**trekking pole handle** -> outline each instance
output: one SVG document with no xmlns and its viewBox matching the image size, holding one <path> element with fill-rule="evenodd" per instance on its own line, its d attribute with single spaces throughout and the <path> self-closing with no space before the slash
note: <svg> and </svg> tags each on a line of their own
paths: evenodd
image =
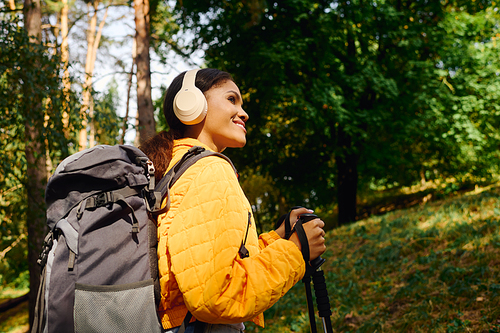
<svg viewBox="0 0 500 333">
<path fill-rule="evenodd" d="M 306 213 L 300 215 L 299 220 L 302 224 L 306 223 L 315 219 L 319 217 L 318 216 L 314 214 Z M 319 256 L 313 260 L 309 262 L 314 271 L 319 269 L 321 266 L 326 260 Z"/>
<path fill-rule="evenodd" d="M 331 316 L 331 308 L 329 303 L 324 274 L 320 267 L 326 260 L 318 256 L 317 258 L 309 261 L 309 265 L 306 265 L 306 272 L 302 281 L 305 283 L 307 302 L 309 314 L 311 333 L 317 333 L 316 323 L 314 317 L 314 308 L 310 286 L 311 278 L 313 278 L 314 288 L 319 314 L 322 320 L 324 333 L 333 333 L 330 316 Z M 309 256 L 309 250 L 308 248 L 304 254 L 304 246 L 309 244 L 302 225 L 319 217 L 314 214 L 305 213 L 300 215 L 295 227 L 296 230 L 302 245 L 302 253 L 305 258 Z"/>
</svg>

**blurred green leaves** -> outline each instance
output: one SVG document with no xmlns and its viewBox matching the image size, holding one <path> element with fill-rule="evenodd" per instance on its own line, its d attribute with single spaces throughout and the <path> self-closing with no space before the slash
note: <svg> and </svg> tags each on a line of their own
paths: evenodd
<svg viewBox="0 0 500 333">
<path fill-rule="evenodd" d="M 492 1 L 307 1 L 212 1 L 207 3 L 185 0 L 177 4 L 179 25 L 193 32 L 192 50 L 202 48 L 205 52 L 207 65 L 223 69 L 233 74 L 245 97 L 245 107 L 250 116 L 247 148 L 229 153 L 237 163 L 271 178 L 280 189 L 284 202 L 324 207 L 343 195 L 338 189 L 339 158 L 353 155 L 349 167 L 359 171 L 359 189 L 366 189 L 372 182 L 408 186 L 418 182 L 451 176 L 474 179 L 486 177 L 498 171 L 499 108 L 500 38 L 498 7 Z"/>
</svg>

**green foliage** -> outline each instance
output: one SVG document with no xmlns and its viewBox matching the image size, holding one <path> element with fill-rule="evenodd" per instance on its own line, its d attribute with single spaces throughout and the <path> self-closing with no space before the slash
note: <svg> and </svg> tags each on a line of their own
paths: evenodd
<svg viewBox="0 0 500 333">
<path fill-rule="evenodd" d="M 279 191 L 270 177 L 266 177 L 259 174 L 259 173 L 249 169 L 240 179 L 240 183 L 244 191 L 247 198 L 251 202 L 258 233 L 261 233 L 269 230 L 273 230 L 277 220 L 275 203 L 279 201 Z"/>
<path fill-rule="evenodd" d="M 95 132 L 95 137 L 97 144 L 106 144 L 111 145 L 118 144 L 118 140 L 120 129 L 120 125 L 123 121 L 116 113 L 119 103 L 118 83 L 113 79 L 108 85 L 106 91 L 102 93 L 93 95 L 94 103 L 94 116 L 92 120 L 94 124 Z"/>
<path fill-rule="evenodd" d="M 164 98 L 166 91 L 166 87 L 162 85 L 160 88 L 161 94 L 161 96 L 157 99 L 153 101 L 154 112 L 156 125 L 157 127 L 157 131 L 158 133 L 164 130 L 168 132 L 168 125 L 165 118 L 163 114 L 163 104 Z"/>
<path fill-rule="evenodd" d="M 69 95 L 64 104 L 60 76 L 60 60 L 51 54 L 45 46 L 37 44 L 30 44 L 23 28 L 16 20 L 10 21 L 3 18 L 0 22 L 0 144 L 2 158 L 0 162 L 0 248 L 5 258 L 0 259 L 0 286 L 26 287 L 28 281 L 26 256 L 27 258 L 26 212 L 28 196 L 25 190 L 27 165 L 25 153 L 25 148 L 28 135 L 25 131 L 26 125 L 45 124 L 39 129 L 40 136 L 36 139 L 46 153 L 46 157 L 52 162 L 50 168 L 69 153 L 69 140 L 65 137 L 62 122 L 63 111 L 69 111 L 74 102 L 73 96 Z"/>
<path fill-rule="evenodd" d="M 427 131 L 423 132 L 431 138 L 419 146 L 423 154 L 434 158 L 428 158 L 424 166 L 427 171 L 439 170 L 439 174 L 461 176 L 473 175 L 487 178 L 498 169 L 498 153 L 496 148 L 498 144 L 498 125 L 498 107 L 500 66 L 490 60 L 500 55 L 494 38 L 498 31 L 496 24 L 499 16 L 492 6 L 477 12 L 470 12 L 457 8 L 449 12 L 440 23 L 439 26 L 447 36 L 441 40 L 442 45 L 436 52 L 438 57 L 434 69 L 435 77 L 439 78 L 432 86 L 435 92 L 428 90 L 417 99 L 419 104 L 430 111 L 420 120 Z"/>
<path fill-rule="evenodd" d="M 193 49 L 204 48 L 208 66 L 224 69 L 233 74 L 244 95 L 246 109 L 250 116 L 247 148 L 229 153 L 236 164 L 255 171 L 279 184 L 280 195 L 286 203 L 300 203 L 314 207 L 324 207 L 332 202 L 339 185 L 337 178 L 339 162 L 347 158 L 349 168 L 359 171 L 360 187 L 366 186 L 374 181 L 382 185 L 408 186 L 420 181 L 423 175 L 429 179 L 444 178 L 452 175 L 458 178 L 487 177 L 498 170 L 498 83 L 500 48 L 496 46 L 499 14 L 494 4 L 488 1 L 341 1 L 248 1 L 234 2 L 220 1 L 202 2 L 185 0 L 178 3 L 180 24 L 194 31 Z"/>
<path fill-rule="evenodd" d="M 327 252 L 322 257 L 327 260 L 321 268 L 325 271 L 331 306 L 333 311 L 332 320 L 335 332 L 407 332 L 468 332 L 498 331 L 500 288 L 499 282 L 500 226 L 500 191 L 496 188 L 470 193 L 461 197 L 443 200 L 406 210 L 402 210 L 360 221 L 352 225 L 331 231 L 327 236 Z M 309 332 L 305 295 L 302 284 L 298 284 L 266 313 L 266 329 L 258 329 L 252 325 L 246 328 L 250 332 Z"/>
<path fill-rule="evenodd" d="M 189 55 L 185 53 L 185 51 L 181 41 L 174 40 L 173 36 L 180 33 L 180 27 L 176 21 L 176 15 L 173 9 L 167 1 L 159 1 L 155 0 L 151 2 L 152 13 L 151 16 L 151 44 L 155 52 L 159 57 L 160 61 L 165 64 L 172 66 L 172 62 L 171 51 L 182 56 L 189 59 Z"/>
<path fill-rule="evenodd" d="M 12 187 L 3 189 L 0 195 L 0 215 L 1 219 L 0 230 L 0 248 L 3 250 L 13 247 L 5 255 L 5 259 L 0 260 L 0 286 L 24 287 L 28 284 L 29 279 L 26 273 L 28 268 L 27 257 L 27 246 L 25 214 L 26 206 L 25 197 L 22 186 L 19 184 Z M 4 186 L 10 183 L 15 183 L 12 178 L 6 177 L 2 182 Z"/>
</svg>

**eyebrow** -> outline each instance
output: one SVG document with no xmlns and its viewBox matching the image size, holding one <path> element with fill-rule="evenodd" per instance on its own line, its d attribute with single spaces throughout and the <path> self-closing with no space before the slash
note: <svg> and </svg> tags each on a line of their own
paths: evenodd
<svg viewBox="0 0 500 333">
<path fill-rule="evenodd" d="M 234 93 L 241 102 L 243 102 L 241 95 L 236 91 L 232 90 L 228 90 L 230 91 L 227 91 L 227 93 Z"/>
</svg>

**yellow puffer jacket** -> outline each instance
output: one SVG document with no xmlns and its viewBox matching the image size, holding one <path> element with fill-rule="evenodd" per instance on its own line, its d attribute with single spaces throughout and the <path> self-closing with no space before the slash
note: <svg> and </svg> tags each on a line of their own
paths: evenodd
<svg viewBox="0 0 500 333">
<path fill-rule="evenodd" d="M 301 253 L 295 244 L 287 240 L 282 239 L 273 231 L 258 237 L 251 211 L 251 207 L 241 188 L 231 165 L 223 159 L 215 156 L 211 156 L 202 159 L 189 168 L 170 190 L 171 205 L 169 211 L 158 218 L 158 248 L 160 283 L 162 292 L 159 312 L 164 328 L 179 327 L 188 310 L 199 320 L 207 323 L 232 324 L 252 320 L 260 326 L 264 326 L 263 312 L 269 308 L 297 282 L 304 276 L 305 264 Z M 209 149 L 196 139 L 181 139 L 174 142 L 173 158 L 169 168 L 173 166 L 192 146 L 202 146 Z M 245 245 L 250 256 L 244 259 L 239 258 L 238 251 L 247 231 L 248 225 L 248 234 Z"/>
</svg>

